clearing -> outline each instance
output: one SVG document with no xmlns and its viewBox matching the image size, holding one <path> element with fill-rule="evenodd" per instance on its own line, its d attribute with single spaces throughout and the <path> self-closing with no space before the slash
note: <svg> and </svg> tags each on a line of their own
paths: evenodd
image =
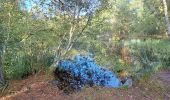
<svg viewBox="0 0 170 100">
<path fill-rule="evenodd" d="M 145 81 L 139 83 L 128 89 L 127 88 L 117 89 L 100 88 L 98 87 L 87 88 L 79 92 L 68 95 L 65 94 L 56 87 L 51 82 L 53 79 L 52 75 L 48 75 L 42 74 L 31 76 L 24 80 L 14 80 L 9 83 L 10 84 L 8 88 L 3 94 L 7 94 L 0 98 L 0 100 L 71 100 L 120 100 L 134 100 L 138 99 L 143 100 L 170 100 L 170 71 L 161 71 L 163 72 L 158 72 L 152 76 L 149 83 Z"/>
</svg>

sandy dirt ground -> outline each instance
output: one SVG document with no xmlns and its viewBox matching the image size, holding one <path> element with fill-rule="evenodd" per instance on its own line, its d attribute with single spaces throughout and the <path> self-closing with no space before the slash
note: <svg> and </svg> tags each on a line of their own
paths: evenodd
<svg viewBox="0 0 170 100">
<path fill-rule="evenodd" d="M 8 88 L 3 94 L 7 94 L 0 98 L 0 100 L 170 100 L 170 86 L 169 88 L 170 82 L 170 72 L 166 71 L 163 72 L 159 72 L 155 74 L 151 77 L 151 83 L 145 85 L 141 85 L 139 84 L 135 85 L 130 88 L 115 89 L 103 88 L 96 87 L 86 88 L 79 92 L 74 93 L 67 95 L 65 94 L 54 85 L 51 82 L 53 79 L 52 75 L 37 75 L 31 76 L 26 79 L 22 80 L 14 80 L 9 83 L 10 84 Z"/>
</svg>

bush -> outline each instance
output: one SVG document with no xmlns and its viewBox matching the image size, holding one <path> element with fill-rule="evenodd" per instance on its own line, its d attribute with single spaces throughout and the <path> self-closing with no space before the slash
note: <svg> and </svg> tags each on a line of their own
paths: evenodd
<svg viewBox="0 0 170 100">
<path fill-rule="evenodd" d="M 96 64 L 94 60 L 93 59 L 89 57 L 83 56 L 77 55 L 73 61 L 68 60 L 64 60 L 60 61 L 59 65 L 58 66 L 55 71 L 55 77 L 58 81 L 59 82 L 58 87 L 63 90 L 68 91 L 79 90 L 83 88 L 85 86 L 99 86 L 112 87 L 116 87 L 116 88 L 121 86 L 121 82 L 119 78 L 117 78 L 117 76 L 110 71 L 102 68 Z"/>
<path fill-rule="evenodd" d="M 17 48 L 9 48 L 4 56 L 5 58 L 5 66 L 4 70 L 5 68 L 5 73 L 6 79 L 22 79 L 28 77 L 28 76 L 36 73 L 43 70 L 47 70 L 51 65 L 52 64 L 54 59 L 54 55 L 50 52 L 46 51 L 48 52 L 40 52 L 39 50 L 39 53 L 35 52 L 34 52 L 31 54 L 28 53 L 30 52 L 27 52 L 21 49 Z"/>
<path fill-rule="evenodd" d="M 133 62 L 133 71 L 136 76 L 140 76 L 140 77 L 146 74 L 150 74 L 157 71 L 161 69 L 170 69 L 170 49 L 169 42 L 166 40 L 147 40 L 145 41 L 140 41 L 136 42 L 132 41 L 129 42 L 130 49 Z"/>
</svg>

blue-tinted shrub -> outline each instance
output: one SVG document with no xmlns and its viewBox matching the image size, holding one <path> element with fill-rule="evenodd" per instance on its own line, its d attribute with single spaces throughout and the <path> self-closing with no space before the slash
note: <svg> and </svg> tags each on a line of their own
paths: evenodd
<svg viewBox="0 0 170 100">
<path fill-rule="evenodd" d="M 85 86 L 97 86 L 112 87 L 117 88 L 121 86 L 121 83 L 118 77 L 110 71 L 106 69 L 104 69 L 97 65 L 93 59 L 87 56 L 83 56 L 77 55 L 73 61 L 69 60 L 62 60 L 60 61 L 58 66 L 55 71 L 55 77 L 59 82 L 58 86 L 59 86 L 60 89 L 64 89 L 70 90 L 68 89 L 74 90 L 81 89 Z"/>
</svg>

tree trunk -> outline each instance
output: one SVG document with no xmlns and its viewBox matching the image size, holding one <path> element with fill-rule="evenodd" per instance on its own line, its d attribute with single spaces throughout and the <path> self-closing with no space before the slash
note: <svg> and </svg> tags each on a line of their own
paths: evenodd
<svg viewBox="0 0 170 100">
<path fill-rule="evenodd" d="M 4 79 L 3 70 L 2 57 L 0 54 L 0 85 L 3 85 L 4 83 Z"/>
<path fill-rule="evenodd" d="M 168 11 L 167 4 L 166 0 L 163 0 L 164 11 L 166 24 L 167 28 L 167 32 L 168 30 L 167 35 L 170 40 L 170 24 L 168 16 Z"/>
</svg>

